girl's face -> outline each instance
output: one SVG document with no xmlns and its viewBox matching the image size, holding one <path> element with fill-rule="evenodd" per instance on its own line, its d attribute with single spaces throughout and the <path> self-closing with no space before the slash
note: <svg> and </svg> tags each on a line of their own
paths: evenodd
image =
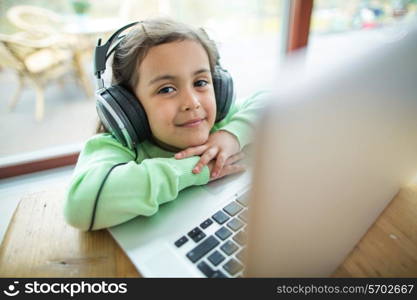
<svg viewBox="0 0 417 300">
<path fill-rule="evenodd" d="M 216 104 L 208 56 L 204 48 L 197 41 L 185 40 L 158 45 L 150 49 L 138 68 L 139 76 L 139 81 L 136 87 L 135 92 L 144 108 L 147 115 L 155 142 L 164 148 L 173 151 L 203 144 L 207 141 L 210 130 L 214 124 L 216 115 Z"/>
</svg>

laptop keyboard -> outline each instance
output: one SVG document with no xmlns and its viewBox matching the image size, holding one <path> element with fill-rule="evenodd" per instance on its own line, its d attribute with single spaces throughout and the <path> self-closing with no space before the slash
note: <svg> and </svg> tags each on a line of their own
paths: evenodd
<svg viewBox="0 0 417 300">
<path fill-rule="evenodd" d="M 177 248 L 181 247 L 189 241 L 196 244 L 191 250 L 186 253 L 186 257 L 208 278 L 237 277 L 241 275 L 244 269 L 243 263 L 246 241 L 247 210 L 249 191 L 247 191 L 229 203 L 210 217 L 181 237 L 174 243 Z M 210 226 L 217 226 L 215 231 L 211 230 Z"/>
</svg>

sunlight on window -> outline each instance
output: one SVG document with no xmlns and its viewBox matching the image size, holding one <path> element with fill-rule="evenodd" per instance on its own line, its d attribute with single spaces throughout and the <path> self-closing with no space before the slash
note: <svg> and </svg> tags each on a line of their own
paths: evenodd
<svg viewBox="0 0 417 300">
<path fill-rule="evenodd" d="M 279 67 L 280 43 L 283 0 L 235 0 L 227 1 L 215 0 L 211 1 L 195 0 L 59 0 L 55 1 L 39 0 L 1 0 L 0 5 L 0 32 L 7 41 L 2 41 L 0 48 L 2 59 L 0 69 L 0 91 L 6 97 L 0 106 L 0 119 L 3 125 L 0 135 L 3 141 L 8 141 L 0 150 L 0 158 L 16 154 L 82 143 L 95 132 L 97 117 L 93 92 L 96 88 L 93 76 L 92 55 L 98 37 L 106 38 L 118 28 L 130 22 L 161 16 L 169 17 L 199 27 L 204 27 L 212 39 L 217 43 L 220 53 L 222 66 L 230 72 L 234 80 L 237 101 L 274 83 L 274 75 Z M 2 58 L 7 55 L 8 61 Z"/>
</svg>

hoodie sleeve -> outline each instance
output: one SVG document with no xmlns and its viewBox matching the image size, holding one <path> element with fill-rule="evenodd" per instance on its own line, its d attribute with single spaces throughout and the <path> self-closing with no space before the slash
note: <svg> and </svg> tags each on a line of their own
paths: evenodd
<svg viewBox="0 0 417 300">
<path fill-rule="evenodd" d="M 139 163 L 135 162 L 135 153 L 124 147 L 109 135 L 97 135 L 88 141 L 80 155 L 68 190 L 64 210 L 65 219 L 71 225 L 82 230 L 88 230 L 92 221 L 94 206 L 96 205 L 96 211 L 93 229 L 101 229 L 122 223 L 139 215 L 149 216 L 157 212 L 160 204 L 174 200 L 182 189 L 192 185 L 203 185 L 209 181 L 209 170 L 206 165 L 200 174 L 193 174 L 192 169 L 201 157 L 195 156 L 180 160 L 173 158 L 159 158 L 145 159 Z M 96 196 L 103 180 L 111 168 L 117 164 L 121 164 L 112 170 L 102 188 L 100 196 L 96 204 Z"/>
</svg>

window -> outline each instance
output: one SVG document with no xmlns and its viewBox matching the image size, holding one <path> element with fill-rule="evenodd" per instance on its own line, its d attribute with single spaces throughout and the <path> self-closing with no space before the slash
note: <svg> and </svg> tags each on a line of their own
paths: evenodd
<svg viewBox="0 0 417 300">
<path fill-rule="evenodd" d="M 387 37 L 395 39 L 395 36 L 401 33 L 401 26 L 411 22 L 415 22 L 417 14 L 417 0 L 360 0 L 346 1 L 324 0 L 315 0 L 311 23 L 308 52 L 308 64 L 313 67 L 324 60 L 336 59 L 342 55 L 349 55 L 359 53 L 363 50 Z"/>
<path fill-rule="evenodd" d="M 47 28 L 49 20 L 36 18 L 36 25 L 29 28 L 46 29 L 46 36 L 56 36 L 62 38 L 63 44 L 71 42 L 84 50 L 77 58 L 81 70 L 65 73 L 56 78 L 52 76 L 37 86 L 27 77 L 14 109 L 10 111 L 8 105 L 19 86 L 18 70 L 12 66 L 1 63 L 0 76 L 0 91 L 4 97 L 0 109 L 0 136 L 2 143 L 0 150 L 0 166 L 29 162 L 37 159 L 66 156 L 67 162 L 76 159 L 76 154 L 84 141 L 94 134 L 97 120 L 93 93 L 95 86 L 92 70 L 92 51 L 98 36 L 106 36 L 127 22 L 158 16 L 168 16 L 183 22 L 204 27 L 212 38 L 217 42 L 221 56 L 221 65 L 231 73 L 234 80 L 238 100 L 272 83 L 280 61 L 280 46 L 283 27 L 281 23 L 285 14 L 283 8 L 284 0 L 251 0 L 245 1 L 235 0 L 227 1 L 215 0 L 211 1 L 197 0 L 168 0 L 140 1 L 126 0 L 122 1 L 100 0 L 62 0 L 58 1 L 36 0 L 30 1 L 16 0 L 1 2 L 0 22 L 2 34 L 9 35 L 19 34 L 24 30 L 12 22 L 7 14 L 10 9 L 19 5 L 31 5 L 47 9 L 59 17 L 57 25 Z M 51 50 L 47 49 L 30 58 L 35 69 L 49 66 L 46 59 L 61 59 L 71 65 L 71 60 L 65 61 L 65 55 L 72 55 L 69 51 L 49 56 Z M 41 105 L 35 101 L 40 92 L 40 86 L 44 95 L 44 111 L 41 119 L 37 114 Z M 86 75 L 81 77 L 81 71 Z"/>
</svg>

